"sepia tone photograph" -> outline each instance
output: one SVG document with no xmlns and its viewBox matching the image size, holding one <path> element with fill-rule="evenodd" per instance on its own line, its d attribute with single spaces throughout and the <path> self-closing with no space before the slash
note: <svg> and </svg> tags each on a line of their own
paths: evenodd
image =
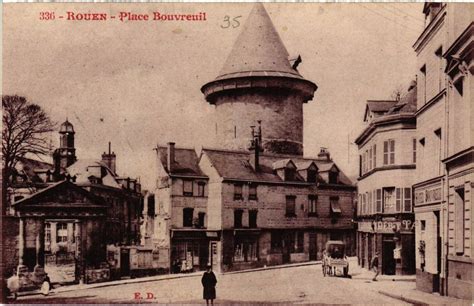
<svg viewBox="0 0 474 306">
<path fill-rule="evenodd" d="M 474 4 L 446 2 L 356 3 L 2 3 L 2 188 L 0 273 L 2 284 L 2 304 L 188 304 L 215 305 L 319 304 L 470 305 L 474 303 L 473 181 L 474 167 L 474 76 Z"/>
</svg>

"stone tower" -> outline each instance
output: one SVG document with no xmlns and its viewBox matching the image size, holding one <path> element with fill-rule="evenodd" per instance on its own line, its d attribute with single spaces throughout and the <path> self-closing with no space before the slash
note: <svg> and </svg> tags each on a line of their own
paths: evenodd
<svg viewBox="0 0 474 306">
<path fill-rule="evenodd" d="M 251 140 L 250 126 L 256 126 L 258 120 L 262 120 L 262 147 L 268 153 L 303 155 L 303 104 L 312 99 L 317 85 L 303 78 L 296 69 L 297 64 L 301 61 L 300 57 L 292 66 L 289 59 L 289 55 L 262 3 L 256 3 L 253 8 L 224 65 L 218 77 L 214 80 L 204 85 L 201 90 L 210 104 L 215 105 L 216 129 L 216 144 L 231 149 L 248 149 Z"/>
<path fill-rule="evenodd" d="M 75 153 L 75 148 L 74 141 L 75 133 L 73 125 L 67 120 L 61 124 L 59 132 L 60 136 L 60 144 L 59 148 L 55 150 L 54 154 L 55 166 L 59 170 L 58 166 L 61 168 L 66 168 L 74 163 L 77 159 Z"/>
</svg>

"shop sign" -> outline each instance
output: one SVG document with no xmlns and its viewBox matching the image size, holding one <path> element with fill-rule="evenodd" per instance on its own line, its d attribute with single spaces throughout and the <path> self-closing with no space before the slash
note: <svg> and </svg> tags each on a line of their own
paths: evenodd
<svg viewBox="0 0 474 306">
<path fill-rule="evenodd" d="M 415 192 L 415 205 L 437 202 L 441 201 L 441 187 L 435 187 L 437 188 L 432 188 Z"/>
<path fill-rule="evenodd" d="M 374 232 L 379 233 L 392 234 L 399 231 L 402 232 L 412 232 L 414 229 L 414 222 L 410 220 L 392 221 L 383 220 L 381 221 L 375 221 L 369 222 L 371 221 L 358 222 L 358 230 L 362 232 Z"/>
</svg>

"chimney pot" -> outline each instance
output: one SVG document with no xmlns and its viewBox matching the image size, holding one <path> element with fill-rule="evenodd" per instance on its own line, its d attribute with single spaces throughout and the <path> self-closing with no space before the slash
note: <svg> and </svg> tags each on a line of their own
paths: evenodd
<svg viewBox="0 0 474 306">
<path fill-rule="evenodd" d="M 167 164 L 168 172 L 172 173 L 171 172 L 173 163 L 175 162 L 175 143 L 173 142 L 168 142 L 167 145 Z"/>
</svg>

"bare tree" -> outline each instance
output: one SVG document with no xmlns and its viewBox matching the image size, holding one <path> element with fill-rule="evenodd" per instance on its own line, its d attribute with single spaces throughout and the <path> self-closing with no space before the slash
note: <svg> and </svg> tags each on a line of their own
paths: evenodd
<svg viewBox="0 0 474 306">
<path fill-rule="evenodd" d="M 49 150 L 49 144 L 45 134 L 54 130 L 55 125 L 50 119 L 43 109 L 38 105 L 28 102 L 26 98 L 15 95 L 11 96 L 5 95 L 2 97 L 3 119 L 2 144 L 2 155 L 4 171 L 3 181 L 8 186 L 12 172 L 19 158 L 24 157 L 27 153 L 38 156 L 48 154 Z"/>
</svg>

